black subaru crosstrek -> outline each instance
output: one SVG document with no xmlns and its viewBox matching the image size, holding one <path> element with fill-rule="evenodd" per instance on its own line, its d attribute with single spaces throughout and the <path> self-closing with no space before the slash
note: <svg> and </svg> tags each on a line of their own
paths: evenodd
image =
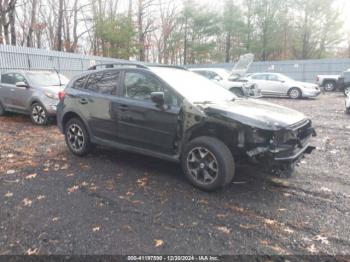
<svg viewBox="0 0 350 262">
<path fill-rule="evenodd" d="M 80 156 L 87 154 L 93 145 L 102 145 L 143 154 L 172 161 L 180 162 L 187 177 L 194 186 L 207 191 L 215 190 L 231 183 L 234 176 L 237 161 L 246 160 L 280 174 L 291 175 L 297 162 L 314 149 L 308 142 L 315 133 L 310 121 L 301 113 L 287 108 L 251 98 L 238 98 L 232 93 L 199 75 L 182 68 L 158 65 L 148 66 L 132 62 L 120 64 L 110 69 L 89 71 L 72 79 L 64 91 L 59 94 L 60 102 L 57 108 L 58 126 L 63 133 L 68 147 L 73 154 Z"/>
</svg>

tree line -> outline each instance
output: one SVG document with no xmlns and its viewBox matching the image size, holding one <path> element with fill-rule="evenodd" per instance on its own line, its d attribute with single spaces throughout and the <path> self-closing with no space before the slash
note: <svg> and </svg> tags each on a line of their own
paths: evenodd
<svg viewBox="0 0 350 262">
<path fill-rule="evenodd" d="M 257 60 L 307 59 L 333 57 L 350 57 L 350 41 L 345 32 L 341 15 L 341 10 L 334 0 L 225 0 L 212 2 L 196 0 L 148 0 L 0 0 L 0 44 L 23 46 L 70 52 L 75 52 L 126 59 L 173 64 L 182 64 L 232 62 L 244 53 L 254 53 Z"/>
</svg>

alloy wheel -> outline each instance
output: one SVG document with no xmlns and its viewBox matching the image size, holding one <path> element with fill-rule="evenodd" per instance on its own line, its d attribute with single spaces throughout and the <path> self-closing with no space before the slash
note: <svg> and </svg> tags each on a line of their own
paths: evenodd
<svg viewBox="0 0 350 262">
<path fill-rule="evenodd" d="M 37 104 L 33 106 L 32 111 L 32 117 L 35 123 L 39 124 L 40 125 L 44 124 L 46 120 L 46 112 L 44 108 L 40 105 Z"/>
<path fill-rule="evenodd" d="M 334 90 L 334 83 L 330 82 L 329 82 L 324 85 L 324 89 L 329 92 Z"/>
<path fill-rule="evenodd" d="M 71 124 L 67 130 L 67 134 L 68 142 L 71 148 L 75 151 L 79 151 L 83 149 L 84 145 L 84 134 L 80 126 L 79 126 L 75 124 Z"/>
<path fill-rule="evenodd" d="M 299 97 L 300 95 L 300 91 L 298 89 L 294 89 L 290 91 L 290 97 L 293 99 L 295 99 Z"/>
<path fill-rule="evenodd" d="M 219 168 L 217 160 L 214 154 L 206 148 L 202 147 L 196 147 L 189 152 L 187 159 L 187 167 L 190 174 L 196 182 L 203 185 L 207 185 L 212 183 L 216 180 L 218 176 Z"/>
</svg>

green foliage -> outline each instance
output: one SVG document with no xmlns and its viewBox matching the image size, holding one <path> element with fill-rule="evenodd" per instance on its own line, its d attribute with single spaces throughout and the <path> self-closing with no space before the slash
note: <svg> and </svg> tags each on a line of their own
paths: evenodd
<svg viewBox="0 0 350 262">
<path fill-rule="evenodd" d="M 106 56 L 125 59 L 129 59 L 129 57 L 137 53 L 137 50 L 135 44 L 133 44 L 133 38 L 135 35 L 135 31 L 131 19 L 126 16 L 120 15 L 115 17 L 103 19 L 99 19 L 96 23 L 96 35 L 103 45 L 103 55 Z"/>
</svg>

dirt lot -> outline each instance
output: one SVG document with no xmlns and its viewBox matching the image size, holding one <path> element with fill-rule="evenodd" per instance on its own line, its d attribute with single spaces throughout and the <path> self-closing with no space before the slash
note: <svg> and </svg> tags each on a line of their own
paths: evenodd
<svg viewBox="0 0 350 262">
<path fill-rule="evenodd" d="M 32 126 L 28 118 L 14 115 L 0 118 L 0 254 L 198 254 L 318 254 L 341 255 L 350 254 L 350 116 L 344 114 L 344 97 L 340 94 L 328 94 L 313 100 L 266 99 L 266 100 L 300 110 L 312 118 L 318 134 L 312 141 L 318 148 L 312 155 L 303 160 L 292 179 L 276 179 L 248 166 L 239 167 L 233 184 L 220 192 L 205 193 L 193 188 L 185 180 L 178 165 L 142 156 L 109 149 L 97 148 L 94 153 L 85 158 L 78 158 L 71 155 L 64 144 L 63 137 L 54 125 L 44 128 Z"/>
</svg>

